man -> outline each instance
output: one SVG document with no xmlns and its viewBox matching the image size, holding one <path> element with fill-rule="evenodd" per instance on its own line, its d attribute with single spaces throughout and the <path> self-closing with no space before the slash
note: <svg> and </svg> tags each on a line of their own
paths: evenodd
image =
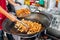
<svg viewBox="0 0 60 40">
<path fill-rule="evenodd" d="M 3 35 L 2 24 L 5 18 L 6 20 L 6 17 L 0 12 L 0 40 L 4 40 Z M 3 9 L 7 11 L 6 2 L 6 0 L 0 0 L 0 5 Z M 11 34 L 7 34 L 8 40 L 14 40 L 14 39 Z M 11 1 L 9 1 L 11 4 L 15 6 L 19 4 L 17 4 Z"/>
</svg>

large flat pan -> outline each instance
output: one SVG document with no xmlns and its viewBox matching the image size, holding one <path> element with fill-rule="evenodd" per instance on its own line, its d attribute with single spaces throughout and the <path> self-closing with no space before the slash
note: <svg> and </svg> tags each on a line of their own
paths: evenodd
<svg viewBox="0 0 60 40">
<path fill-rule="evenodd" d="M 23 34 L 17 31 L 18 30 L 14 27 L 15 23 L 12 22 L 8 19 L 6 19 L 3 23 L 3 28 L 5 32 L 10 33 L 21 36 L 26 37 L 32 37 L 36 36 L 40 33 L 45 29 L 49 27 L 51 20 L 52 16 L 51 15 L 44 12 L 39 12 L 41 13 L 33 13 L 26 17 L 24 17 L 25 20 L 29 20 L 37 22 L 42 24 L 43 26 L 43 27 L 39 33 L 33 34 L 31 35 Z M 24 18 L 19 18 L 19 20 L 20 20 Z"/>
</svg>

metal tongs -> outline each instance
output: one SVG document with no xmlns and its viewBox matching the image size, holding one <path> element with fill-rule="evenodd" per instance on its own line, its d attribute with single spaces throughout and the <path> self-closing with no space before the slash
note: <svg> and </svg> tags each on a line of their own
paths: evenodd
<svg viewBox="0 0 60 40">
<path fill-rule="evenodd" d="M 28 25 L 21 21 L 17 19 L 17 17 L 7 12 L 0 6 L 0 13 L 1 13 L 7 17 L 7 18 L 13 22 L 19 22 L 25 26 L 27 29 L 28 27 Z"/>
</svg>

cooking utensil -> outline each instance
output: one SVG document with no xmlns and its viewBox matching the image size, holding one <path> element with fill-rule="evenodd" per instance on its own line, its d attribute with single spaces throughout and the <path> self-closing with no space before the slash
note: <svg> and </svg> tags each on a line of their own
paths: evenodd
<svg viewBox="0 0 60 40">
<path fill-rule="evenodd" d="M 0 12 L 8 18 L 13 22 L 19 22 L 28 28 L 27 24 L 26 24 L 23 22 L 17 19 L 18 18 L 13 15 L 8 13 L 1 7 L 0 8 Z"/>
<path fill-rule="evenodd" d="M 22 19 L 29 20 L 40 23 L 43 25 L 41 31 L 37 33 L 33 34 L 29 34 L 21 33 L 18 31 L 17 30 L 14 26 L 16 24 L 8 19 L 6 19 L 3 23 L 3 28 L 5 32 L 10 33 L 21 36 L 21 37 L 25 38 L 29 38 L 39 36 L 40 33 L 44 30 L 49 27 L 51 21 L 52 15 L 48 14 L 44 12 L 39 12 L 41 13 L 32 13 L 28 16 L 23 18 L 18 19 L 21 20 Z"/>
</svg>

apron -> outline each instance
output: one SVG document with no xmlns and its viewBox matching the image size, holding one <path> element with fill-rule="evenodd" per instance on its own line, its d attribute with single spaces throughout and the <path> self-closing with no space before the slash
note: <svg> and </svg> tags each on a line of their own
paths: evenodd
<svg viewBox="0 0 60 40">
<path fill-rule="evenodd" d="M 2 14 L 0 12 L 0 30 L 2 30 L 2 24 L 3 22 L 6 17 Z M 6 0 L 0 0 L 0 5 L 4 10 L 8 10 L 6 8 Z"/>
</svg>

